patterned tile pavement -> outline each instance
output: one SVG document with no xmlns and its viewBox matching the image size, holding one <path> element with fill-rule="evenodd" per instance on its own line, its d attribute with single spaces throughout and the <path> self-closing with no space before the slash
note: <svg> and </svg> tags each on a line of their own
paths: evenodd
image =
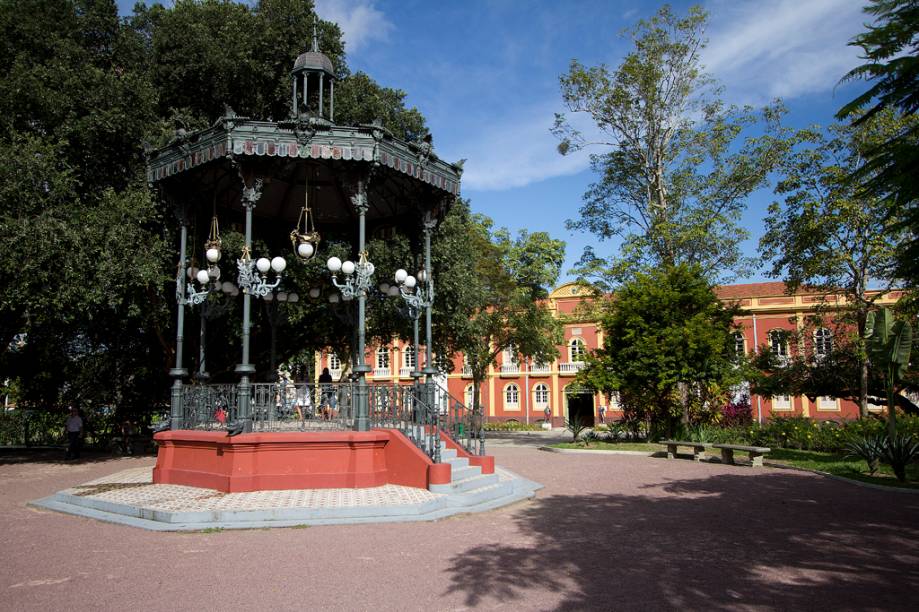
<svg viewBox="0 0 919 612">
<path fill-rule="evenodd" d="M 298 508 L 308 509 L 414 505 L 437 499 L 443 495 L 417 488 L 395 485 L 358 489 L 319 489 L 263 491 L 240 493 L 224 493 L 216 490 L 176 485 L 152 484 L 152 468 L 145 467 L 126 470 L 85 483 L 64 491 L 73 495 L 156 510 L 179 512 L 214 511 L 241 511 Z"/>
</svg>

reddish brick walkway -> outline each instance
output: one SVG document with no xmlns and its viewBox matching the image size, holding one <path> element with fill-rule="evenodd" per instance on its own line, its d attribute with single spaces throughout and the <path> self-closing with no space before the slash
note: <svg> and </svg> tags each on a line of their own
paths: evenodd
<svg viewBox="0 0 919 612">
<path fill-rule="evenodd" d="M 798 472 L 622 456 L 558 455 L 527 448 L 494 446 L 499 464 L 546 485 L 534 500 L 492 512 L 429 523 L 365 525 L 205 533 L 156 533 L 33 509 L 26 502 L 108 473 L 153 462 L 149 459 L 124 459 L 68 465 L 50 461 L 14 462 L 0 454 L 0 568 L 0 610 L 227 610 L 231 609 L 434 610 L 476 608 L 569 610 L 598 609 L 916 609 L 919 597 L 919 495 L 877 491 Z"/>
</svg>

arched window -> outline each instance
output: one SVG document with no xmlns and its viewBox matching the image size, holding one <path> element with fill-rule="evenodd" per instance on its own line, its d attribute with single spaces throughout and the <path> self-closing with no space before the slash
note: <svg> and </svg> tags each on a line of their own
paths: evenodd
<svg viewBox="0 0 919 612">
<path fill-rule="evenodd" d="M 470 384 L 465 387 L 464 394 L 464 400 L 466 407 L 470 408 L 473 406 L 474 396 L 474 384 Z"/>
<path fill-rule="evenodd" d="M 505 404 L 508 405 L 515 406 L 519 405 L 519 387 L 515 384 L 509 384 L 505 389 Z"/>
<path fill-rule="evenodd" d="M 832 333 L 829 329 L 821 327 L 815 330 L 814 335 L 814 355 L 819 358 L 827 357 L 832 350 L 832 346 L 833 340 Z"/>
<path fill-rule="evenodd" d="M 341 370 L 341 363 L 339 358 L 336 353 L 328 353 L 328 366 L 330 370 Z"/>
<path fill-rule="evenodd" d="M 389 349 L 386 347 L 380 347 L 376 353 L 376 369 L 388 369 L 390 366 L 390 358 Z"/>
<path fill-rule="evenodd" d="M 413 346 L 406 346 L 403 351 L 403 367 L 414 368 L 416 363 L 415 358 L 415 350 Z"/>
<path fill-rule="evenodd" d="M 783 359 L 788 357 L 788 334 L 787 330 L 777 329 L 769 331 L 768 335 L 771 353 L 775 356 Z"/>
<path fill-rule="evenodd" d="M 569 342 L 569 362 L 584 362 L 586 355 L 586 346 L 583 340 L 580 338 L 574 337 Z"/>
<path fill-rule="evenodd" d="M 549 390 L 546 384 L 541 383 L 534 386 L 533 390 L 535 407 L 542 409 L 548 405 L 549 401 Z"/>
<path fill-rule="evenodd" d="M 735 355 L 739 357 L 743 356 L 746 352 L 745 339 L 743 332 L 738 331 L 733 333 L 734 347 L 734 351 Z"/>
</svg>

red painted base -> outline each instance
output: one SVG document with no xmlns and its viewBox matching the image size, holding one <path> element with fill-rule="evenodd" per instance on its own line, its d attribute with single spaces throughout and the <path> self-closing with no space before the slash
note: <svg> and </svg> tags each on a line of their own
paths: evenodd
<svg viewBox="0 0 919 612">
<path fill-rule="evenodd" d="M 223 432 L 181 430 L 158 433 L 155 438 L 160 445 L 152 481 L 162 484 L 176 484 L 215 489 L 226 492 L 321 488 L 359 488 L 379 486 L 390 483 L 427 489 L 429 484 L 444 484 L 452 481 L 449 464 L 435 464 L 403 435 L 395 430 L 376 430 L 369 432 L 330 432 L 252 433 L 229 437 Z"/>
</svg>

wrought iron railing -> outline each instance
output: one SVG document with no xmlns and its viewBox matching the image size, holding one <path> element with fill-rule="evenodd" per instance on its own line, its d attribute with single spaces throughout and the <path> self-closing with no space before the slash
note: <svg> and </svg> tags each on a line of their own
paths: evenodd
<svg viewBox="0 0 919 612">
<path fill-rule="evenodd" d="M 439 385 L 367 383 L 366 387 L 370 427 L 397 429 L 436 462 L 440 460 L 441 431 L 471 454 L 484 454 L 484 432 L 481 414 L 468 408 Z M 249 415 L 252 431 L 342 431 L 354 428 L 359 385 L 354 382 L 311 384 L 283 383 L 251 383 L 249 394 Z M 181 429 L 218 430 L 227 428 L 240 418 L 238 386 L 234 384 L 194 384 L 182 386 L 182 400 Z"/>
<path fill-rule="evenodd" d="M 481 408 L 476 411 L 467 406 L 461 401 L 450 395 L 448 391 L 439 385 L 433 385 L 434 394 L 433 403 L 437 408 L 441 429 L 454 441 L 469 453 L 475 455 L 485 455 L 484 421 Z"/>
</svg>

